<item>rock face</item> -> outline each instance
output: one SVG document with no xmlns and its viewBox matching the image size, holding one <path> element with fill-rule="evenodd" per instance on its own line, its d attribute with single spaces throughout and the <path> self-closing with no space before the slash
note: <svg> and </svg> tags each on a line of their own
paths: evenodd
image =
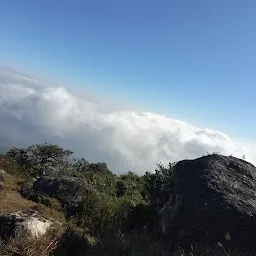
<svg viewBox="0 0 256 256">
<path fill-rule="evenodd" d="M 186 160 L 178 162 L 175 168 L 174 181 L 174 193 L 170 199 L 160 211 L 160 220 L 162 231 L 169 237 L 177 241 L 191 243 L 200 241 L 203 242 L 224 242 L 226 233 L 226 240 L 230 239 L 229 233 L 232 239 L 228 242 L 230 246 L 234 245 L 237 247 L 256 247 L 255 237 L 256 223 L 256 167 L 245 161 L 235 158 L 214 154 L 193 160 Z"/>
<path fill-rule="evenodd" d="M 61 176 L 56 178 L 50 177 L 44 177 L 40 178 L 35 182 L 33 187 L 36 192 L 40 193 L 45 194 L 51 197 L 57 198 L 68 211 L 71 212 L 77 207 L 82 200 L 84 195 L 89 192 L 93 190 L 91 186 L 87 183 L 85 179 L 76 178 L 76 177 Z"/>
<path fill-rule="evenodd" d="M 27 211 L 22 211 L 0 215 L 0 228 L 1 232 L 0 234 L 0 238 L 4 240 L 13 237 L 28 236 L 32 238 L 37 238 L 45 234 L 52 224 L 53 223 L 51 220 L 43 218 L 37 211 L 31 210 L 25 210 Z"/>
</svg>

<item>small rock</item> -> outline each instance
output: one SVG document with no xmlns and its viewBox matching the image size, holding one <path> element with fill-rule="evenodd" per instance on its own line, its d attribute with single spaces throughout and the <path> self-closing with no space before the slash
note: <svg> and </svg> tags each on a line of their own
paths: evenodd
<svg viewBox="0 0 256 256">
<path fill-rule="evenodd" d="M 4 240 L 13 237 L 19 237 L 28 236 L 32 238 L 37 238 L 45 234 L 49 228 L 50 228 L 53 223 L 53 221 L 45 218 L 40 215 L 37 211 L 31 210 L 23 210 L 25 211 L 20 211 L 12 213 L 2 214 L 0 216 L 0 228 L 1 232 L 0 234 L 0 238 Z"/>
</svg>

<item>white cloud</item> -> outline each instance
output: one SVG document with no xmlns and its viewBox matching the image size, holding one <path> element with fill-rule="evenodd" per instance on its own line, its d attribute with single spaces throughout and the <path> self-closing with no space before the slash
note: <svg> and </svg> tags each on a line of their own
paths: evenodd
<svg viewBox="0 0 256 256">
<path fill-rule="evenodd" d="M 248 160 L 254 161 L 253 154 L 249 155 L 248 148 L 256 152 L 255 147 L 251 145 L 247 147 L 241 144 L 236 143 L 223 133 L 209 129 L 200 129 L 182 121 L 151 113 L 137 113 L 133 111 L 114 110 L 102 102 L 91 101 L 87 98 L 75 96 L 63 88 L 55 88 L 45 83 L 19 74 L 8 69 L 0 68 L 0 148 L 12 145 L 23 146 L 33 143 L 40 143 L 45 141 L 59 144 L 64 147 L 71 149 L 79 156 L 83 156 L 90 161 L 105 161 L 111 169 L 118 173 L 125 172 L 131 170 L 139 173 L 154 170 L 155 164 L 160 162 L 164 163 L 171 162 L 187 158 L 191 159 L 208 153 L 217 152 L 227 155 L 232 154 L 241 158 L 245 154 Z"/>
</svg>

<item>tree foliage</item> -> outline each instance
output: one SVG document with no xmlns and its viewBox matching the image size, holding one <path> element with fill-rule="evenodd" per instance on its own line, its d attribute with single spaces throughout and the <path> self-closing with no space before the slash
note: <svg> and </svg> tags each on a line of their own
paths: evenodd
<svg viewBox="0 0 256 256">
<path fill-rule="evenodd" d="M 38 144 L 32 145 L 27 148 L 14 148 L 10 149 L 7 153 L 7 157 L 13 161 L 26 171 L 30 173 L 31 176 L 36 177 L 47 175 L 51 174 L 52 175 L 56 174 L 60 169 L 65 167 L 69 165 L 69 158 L 73 152 L 69 150 L 65 150 L 57 145 L 53 145 L 45 143 L 43 144 Z"/>
<path fill-rule="evenodd" d="M 144 189 L 146 200 L 148 200 L 150 204 L 155 205 L 160 207 L 166 202 L 173 191 L 173 183 L 174 171 L 175 163 L 168 163 L 170 164 L 166 167 L 161 164 L 158 164 L 155 173 L 146 172 L 144 176 Z"/>
</svg>

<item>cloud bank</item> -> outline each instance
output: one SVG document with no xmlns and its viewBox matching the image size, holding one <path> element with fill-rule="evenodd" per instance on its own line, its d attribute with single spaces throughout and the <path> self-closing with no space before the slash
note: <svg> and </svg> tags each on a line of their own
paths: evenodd
<svg viewBox="0 0 256 256">
<path fill-rule="evenodd" d="M 248 150 L 245 146 L 234 141 L 222 132 L 195 127 L 186 122 L 147 112 L 140 113 L 127 110 L 113 110 L 104 103 L 90 100 L 84 97 L 79 97 L 62 88 L 57 88 L 48 84 L 20 74 L 9 69 L 0 67 L 0 148 L 7 148 L 11 146 L 26 146 L 31 144 L 44 142 L 57 143 L 66 148 L 73 150 L 76 155 L 85 157 L 88 161 L 104 161 L 115 173 L 122 173 L 130 170 L 139 173 L 147 171 L 153 171 L 158 162 L 166 163 L 186 159 L 192 159 L 209 153 L 218 152 L 225 155 L 232 154 L 240 158 L 245 154 L 250 162 L 254 162 L 253 154 L 249 154 Z"/>
</svg>

